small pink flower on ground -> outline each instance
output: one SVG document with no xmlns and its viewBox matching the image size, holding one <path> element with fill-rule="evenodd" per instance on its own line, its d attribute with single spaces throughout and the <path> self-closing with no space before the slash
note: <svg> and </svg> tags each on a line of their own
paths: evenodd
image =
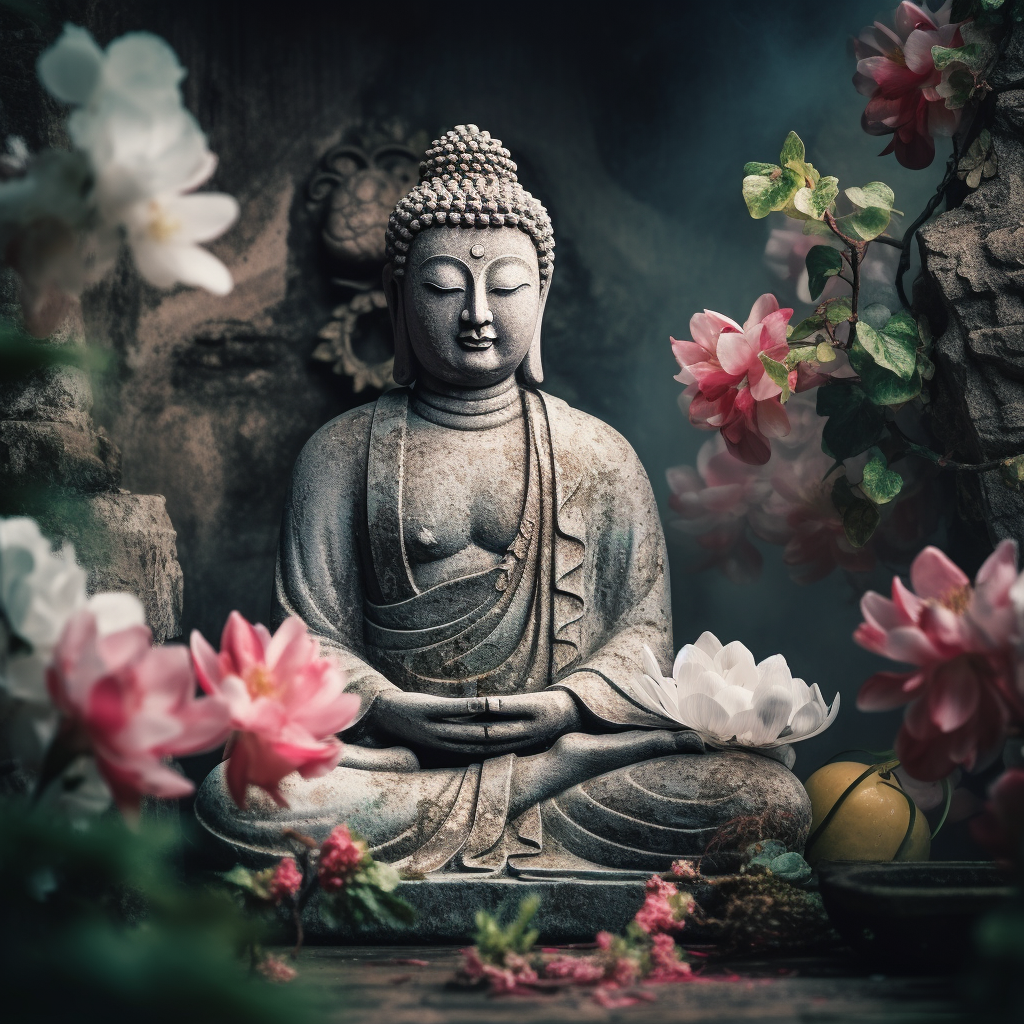
<svg viewBox="0 0 1024 1024">
<path fill-rule="evenodd" d="M 164 758 L 204 752 L 222 743 L 228 732 L 228 712 L 221 701 L 195 697 L 196 686 L 187 648 L 175 643 L 153 648 L 151 630 L 141 625 L 100 636 L 95 612 L 83 609 L 70 618 L 56 647 L 46 682 L 54 705 L 65 717 L 63 732 L 70 742 L 91 752 L 120 809 L 129 812 L 137 811 L 143 793 L 173 799 L 192 793 L 194 784 L 162 763 Z"/>
<path fill-rule="evenodd" d="M 650 953 L 652 968 L 645 980 L 651 983 L 669 983 L 690 980 L 693 973 L 689 964 L 680 959 L 680 950 L 670 935 L 662 933 L 652 935 L 652 945 Z"/>
<path fill-rule="evenodd" d="M 297 894 L 302 885 L 303 877 L 295 859 L 291 857 L 285 857 L 279 862 L 270 881 L 268 888 L 276 903 L 287 897 L 291 897 Z"/>
<path fill-rule="evenodd" d="M 623 955 L 615 958 L 611 964 L 606 967 L 606 984 L 611 987 L 625 987 L 634 983 L 640 975 L 640 967 L 638 961 L 633 956 Z"/>
<path fill-rule="evenodd" d="M 604 950 L 610 949 L 616 937 L 611 933 L 605 930 L 598 932 L 595 937 L 595 940 L 599 949 Z"/>
<path fill-rule="evenodd" d="M 277 983 L 286 983 L 293 980 L 298 976 L 295 968 L 285 962 L 282 958 L 272 954 L 267 954 L 258 965 L 257 970 L 270 981 Z"/>
<path fill-rule="evenodd" d="M 892 140 L 881 154 L 894 153 L 899 163 L 911 169 L 922 169 L 932 162 L 935 152 L 934 135 L 952 136 L 960 123 L 960 109 L 949 109 L 939 88 L 950 71 L 940 72 L 935 66 L 932 51 L 933 46 L 955 48 L 964 45 L 959 25 L 949 23 L 952 2 L 948 1 L 936 11 L 930 12 L 910 2 L 902 2 L 894 13 L 894 29 L 877 22 L 864 30 L 854 44 L 858 63 L 854 83 L 860 93 L 870 98 L 861 121 L 866 132 L 875 135 L 893 134 Z"/>
<path fill-rule="evenodd" d="M 663 880 L 657 875 L 653 875 L 646 883 L 647 892 L 644 903 L 634 918 L 636 924 L 645 932 L 650 934 L 682 929 L 685 923 L 684 917 L 685 907 L 681 906 L 680 893 L 674 884 Z"/>
<path fill-rule="evenodd" d="M 1024 769 L 1012 768 L 1004 772 L 990 787 L 984 812 L 971 820 L 971 828 L 974 839 L 987 848 L 995 858 L 1006 865 L 1018 865 L 1024 862 Z"/>
<path fill-rule="evenodd" d="M 344 692 L 345 679 L 332 660 L 320 655 L 319 644 L 298 616 L 289 617 L 272 636 L 263 625 L 252 626 L 238 612 L 232 612 L 223 631 L 219 655 L 197 630 L 191 634 L 191 651 L 202 689 L 227 701 L 235 734 L 227 770 L 227 784 L 234 802 L 244 808 L 248 784 L 261 787 L 281 806 L 288 806 L 279 788 L 282 779 L 296 770 L 304 779 L 324 775 L 338 765 L 343 749 L 335 734 L 345 729 L 358 714 L 359 698 Z"/>
<path fill-rule="evenodd" d="M 573 984 L 583 985 L 594 984 L 602 980 L 605 976 L 605 966 L 594 957 L 583 957 L 561 956 L 545 964 L 544 973 L 545 977 L 565 979 L 571 980 Z"/>
<path fill-rule="evenodd" d="M 1015 542 L 1003 541 L 981 567 L 972 586 L 967 576 L 936 547 L 925 548 L 911 564 L 911 590 L 894 577 L 891 600 L 868 591 L 860 602 L 864 620 L 853 636 L 863 648 L 917 668 L 907 673 L 879 672 L 863 684 L 857 706 L 863 710 L 886 710 L 908 704 L 896 744 L 896 752 L 910 776 L 925 782 L 942 779 L 960 765 L 968 770 L 995 755 L 1011 722 L 1024 723 L 1024 700 L 1015 685 L 1016 614 L 1009 593 L 1017 578 Z"/>
<path fill-rule="evenodd" d="M 674 875 L 679 878 L 691 880 L 697 878 L 700 874 L 699 870 L 695 867 L 692 861 L 681 859 L 673 862 L 671 866 L 671 870 Z"/>
<path fill-rule="evenodd" d="M 366 841 L 353 839 L 347 825 L 343 824 L 335 827 L 321 846 L 317 870 L 320 885 L 325 891 L 336 892 L 343 888 L 352 878 L 366 859 L 368 850 Z"/>
<path fill-rule="evenodd" d="M 692 400 L 689 407 L 689 418 L 695 426 L 720 431 L 731 453 L 745 463 L 764 464 L 771 455 L 769 438 L 787 435 L 791 426 L 781 400 L 782 388 L 767 374 L 761 355 L 779 362 L 784 360 L 789 349 L 786 339 L 786 327 L 793 309 L 781 309 L 774 295 L 764 294 L 756 301 L 747 320 L 742 327 L 731 319 L 711 310 L 695 314 L 689 323 L 693 341 L 671 339 L 672 350 L 681 369 L 675 379 L 688 386 L 686 393 Z"/>
</svg>

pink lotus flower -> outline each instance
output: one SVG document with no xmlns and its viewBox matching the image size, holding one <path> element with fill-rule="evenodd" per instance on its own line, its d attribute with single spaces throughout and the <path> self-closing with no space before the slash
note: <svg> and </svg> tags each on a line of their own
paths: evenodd
<svg viewBox="0 0 1024 1024">
<path fill-rule="evenodd" d="M 365 841 L 353 838 L 347 825 L 343 824 L 334 828 L 321 847 L 317 870 L 320 885 L 325 891 L 332 892 L 339 891 L 351 880 L 366 858 L 368 848 Z"/>
<path fill-rule="evenodd" d="M 753 532 L 768 543 L 784 545 L 783 562 L 793 568 L 793 578 L 800 583 L 811 583 L 826 577 L 837 567 L 850 571 L 868 571 L 874 566 L 874 556 L 870 549 L 853 547 L 846 536 L 842 520 L 831 498 L 834 476 L 825 477 L 834 462 L 815 445 L 803 449 L 795 458 L 779 461 L 771 477 L 772 493 L 761 507 L 752 511 L 748 518 Z"/>
<path fill-rule="evenodd" d="M 301 619 L 294 615 L 285 621 L 273 636 L 263 625 L 253 626 L 237 612 L 232 612 L 225 626 L 219 655 L 197 630 L 191 634 L 191 652 L 202 689 L 223 699 L 229 707 L 232 728 L 236 730 L 230 750 L 226 781 L 233 800 L 244 808 L 248 784 L 262 788 L 281 806 L 288 806 L 278 787 L 283 778 L 296 770 L 305 778 L 324 775 L 339 764 L 343 748 L 335 734 L 347 728 L 358 712 L 359 698 L 344 692 L 344 678 L 332 660 L 320 656 L 318 641 L 310 635 Z"/>
<path fill-rule="evenodd" d="M 65 717 L 57 742 L 90 751 L 118 806 L 125 812 L 137 811 L 143 793 L 172 799 L 192 793 L 193 783 L 161 763 L 163 758 L 193 754 L 218 746 L 228 735 L 228 713 L 222 701 L 195 698 L 195 681 L 187 648 L 175 643 L 153 648 L 150 629 L 139 625 L 101 636 L 94 611 L 80 610 L 69 620 L 58 643 L 46 679 L 52 702 Z"/>
<path fill-rule="evenodd" d="M 952 48 L 964 45 L 958 24 L 950 25 L 951 0 L 947 0 L 940 9 L 932 13 L 910 2 L 901 2 L 894 15 L 895 31 L 878 22 L 865 29 L 854 43 L 858 63 L 854 83 L 860 93 L 870 97 L 862 119 L 864 130 L 873 135 L 893 134 L 892 139 L 881 155 L 894 153 L 899 163 L 911 169 L 922 169 L 932 162 L 935 152 L 934 135 L 952 136 L 959 125 L 961 111 L 947 108 L 945 99 L 938 90 L 944 75 L 935 67 L 931 50 L 936 45 Z"/>
<path fill-rule="evenodd" d="M 868 650 L 918 667 L 907 673 L 880 672 L 870 678 L 859 691 L 858 706 L 863 710 L 883 710 L 908 705 L 895 747 L 897 754 L 912 777 L 926 782 L 944 778 L 958 765 L 969 769 L 997 753 L 1010 722 L 1024 723 L 1024 702 L 1014 686 L 1016 619 L 1009 591 L 1017 578 L 1015 542 L 1002 541 L 981 567 L 972 586 L 966 575 L 936 547 L 926 547 L 911 564 L 911 590 L 894 577 L 891 601 L 872 591 L 865 594 L 860 605 L 865 621 L 857 628 L 853 639 Z"/>
<path fill-rule="evenodd" d="M 302 873 L 293 857 L 285 857 L 278 863 L 270 880 L 268 887 L 270 893 L 275 902 L 280 903 L 284 898 L 295 896 L 301 888 L 303 879 Z"/>
<path fill-rule="evenodd" d="M 730 452 L 742 461 L 751 464 L 765 464 L 771 456 L 769 438 L 787 435 L 791 426 L 781 400 L 782 387 L 768 375 L 760 358 L 761 354 L 778 362 L 784 361 L 789 349 L 786 339 L 786 327 L 793 309 L 781 309 L 774 295 L 764 294 L 754 303 L 749 317 L 742 327 L 730 318 L 709 310 L 694 315 L 689 323 L 693 341 L 669 339 L 681 372 L 674 378 L 687 386 L 686 395 L 692 398 L 689 409 L 690 422 L 701 428 L 720 430 Z M 790 387 L 796 384 L 795 370 L 790 376 Z"/>
</svg>

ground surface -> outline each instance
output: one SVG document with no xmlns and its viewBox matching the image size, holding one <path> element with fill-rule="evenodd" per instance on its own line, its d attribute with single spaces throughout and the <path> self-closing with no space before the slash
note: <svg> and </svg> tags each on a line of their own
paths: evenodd
<svg viewBox="0 0 1024 1024">
<path fill-rule="evenodd" d="M 303 951 L 298 965 L 304 979 L 325 996 L 325 1021 L 352 1024 L 504 1024 L 541 1024 L 583 1021 L 618 1022 L 625 1024 L 684 1024 L 742 1022 L 857 1024 L 942 1024 L 965 1019 L 959 1015 L 956 981 L 947 977 L 911 978 L 868 974 L 852 965 L 847 957 L 752 960 L 705 968 L 698 982 L 639 989 L 655 1000 L 617 1009 L 604 1009 L 582 988 L 565 989 L 530 997 L 491 998 L 482 992 L 460 989 L 450 984 L 460 961 L 457 947 L 311 947 Z"/>
</svg>

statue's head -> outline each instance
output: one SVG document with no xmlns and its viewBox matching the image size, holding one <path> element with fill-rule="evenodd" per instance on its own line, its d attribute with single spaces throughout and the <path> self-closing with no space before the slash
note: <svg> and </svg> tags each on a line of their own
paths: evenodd
<svg viewBox="0 0 1024 1024">
<path fill-rule="evenodd" d="M 474 125 L 456 127 L 433 144 L 420 168 L 420 183 L 397 205 L 390 218 L 386 236 L 387 256 L 384 283 L 395 334 L 394 380 L 403 385 L 414 380 L 421 368 L 444 383 L 487 388 L 517 371 L 522 382 L 532 387 L 543 380 L 540 351 L 541 321 L 553 270 L 554 242 L 550 219 L 543 205 L 521 187 L 508 150 Z"/>
</svg>

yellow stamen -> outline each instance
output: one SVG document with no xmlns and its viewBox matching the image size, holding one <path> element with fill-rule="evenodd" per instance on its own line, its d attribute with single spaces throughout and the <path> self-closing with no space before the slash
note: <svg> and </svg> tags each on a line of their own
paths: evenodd
<svg viewBox="0 0 1024 1024">
<path fill-rule="evenodd" d="M 966 611 L 970 601 L 972 590 L 969 584 L 965 584 L 959 587 L 953 587 L 942 596 L 941 600 L 941 604 L 958 615 L 962 615 Z"/>
<path fill-rule="evenodd" d="M 243 679 L 252 698 L 272 696 L 276 693 L 277 684 L 273 675 L 265 666 L 255 665 L 246 670 L 243 675 Z"/>
<path fill-rule="evenodd" d="M 166 242 L 177 234 L 182 229 L 182 222 L 177 218 L 170 215 L 157 201 L 153 200 L 149 205 L 150 219 L 146 227 L 146 232 L 150 238 L 157 242 Z"/>
</svg>

